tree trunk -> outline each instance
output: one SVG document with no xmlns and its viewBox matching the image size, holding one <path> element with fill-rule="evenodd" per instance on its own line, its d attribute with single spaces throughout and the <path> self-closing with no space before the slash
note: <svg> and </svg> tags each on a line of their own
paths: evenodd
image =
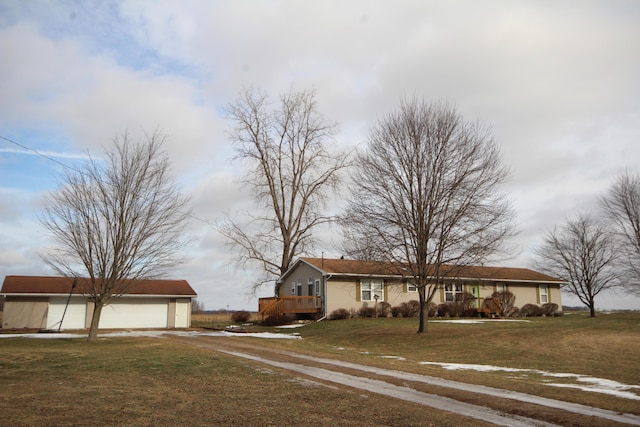
<svg viewBox="0 0 640 427">
<path fill-rule="evenodd" d="M 104 301 L 99 300 L 94 303 L 94 309 L 91 322 L 89 333 L 87 340 L 89 342 L 93 342 L 97 341 L 98 328 L 102 309 L 104 305 Z"/>
<path fill-rule="evenodd" d="M 428 313 L 425 294 L 426 291 L 424 285 L 418 288 L 420 308 L 419 319 L 419 327 L 417 333 L 421 334 L 427 332 L 427 325 Z"/>
<path fill-rule="evenodd" d="M 595 303 L 593 302 L 591 302 L 589 306 L 590 312 L 590 317 L 596 317 Z"/>
</svg>

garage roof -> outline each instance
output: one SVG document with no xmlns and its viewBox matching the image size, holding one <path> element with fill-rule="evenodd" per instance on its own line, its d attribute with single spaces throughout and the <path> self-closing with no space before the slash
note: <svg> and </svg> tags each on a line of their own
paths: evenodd
<svg viewBox="0 0 640 427">
<path fill-rule="evenodd" d="M 19 294 L 23 295 L 34 294 L 47 295 L 58 294 L 69 295 L 75 278 L 65 277 L 39 276 L 6 276 L 0 291 L 1 294 Z M 130 295 L 156 295 L 182 297 L 196 297 L 197 295 L 186 280 L 169 280 L 148 279 L 139 281 L 127 288 L 123 294 Z M 78 278 L 78 283 L 72 294 L 89 294 L 90 286 L 90 281 L 86 278 Z"/>
</svg>

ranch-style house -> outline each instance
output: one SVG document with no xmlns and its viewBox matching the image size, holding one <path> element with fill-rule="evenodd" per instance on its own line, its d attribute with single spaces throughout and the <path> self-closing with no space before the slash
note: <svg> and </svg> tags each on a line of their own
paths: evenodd
<svg viewBox="0 0 640 427">
<path fill-rule="evenodd" d="M 416 287 L 401 274 L 401 265 L 386 262 L 319 258 L 300 258 L 278 279 L 276 297 L 259 299 L 259 312 L 262 318 L 274 315 L 308 316 L 318 318 L 330 315 L 334 310 L 341 309 L 358 311 L 364 304 L 370 307 L 383 301 L 393 306 L 419 299 Z M 515 295 L 515 305 L 521 307 L 527 304 L 541 305 L 552 302 L 562 308 L 560 287 L 564 284 L 562 280 L 525 268 L 473 266 L 455 268 L 445 265 L 444 284 L 433 299 L 436 304 L 458 302 L 463 295 L 473 295 L 476 308 L 481 314 L 485 299 L 491 299 L 493 292 L 508 291 Z"/>
</svg>

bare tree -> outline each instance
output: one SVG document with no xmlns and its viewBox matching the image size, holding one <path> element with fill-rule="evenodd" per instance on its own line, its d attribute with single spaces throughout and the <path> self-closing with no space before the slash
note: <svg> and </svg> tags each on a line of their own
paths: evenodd
<svg viewBox="0 0 640 427">
<path fill-rule="evenodd" d="M 193 300 L 192 303 L 191 312 L 194 313 L 203 313 L 205 310 L 205 306 L 203 301 Z"/>
<path fill-rule="evenodd" d="M 235 124 L 230 134 L 238 158 L 248 162 L 250 170 L 244 182 L 253 192 L 255 209 L 244 222 L 228 218 L 220 231 L 238 250 L 241 264 L 257 263 L 265 273 L 264 280 L 255 284 L 254 292 L 265 282 L 275 280 L 287 270 L 294 258 L 310 250 L 314 243 L 313 230 L 320 226 L 333 220 L 333 214 L 326 209 L 326 202 L 340 182 L 340 173 L 348 164 L 348 155 L 343 152 L 331 152 L 328 145 L 333 139 L 338 126 L 326 122 L 318 112 L 314 90 L 294 91 L 281 95 L 279 104 L 274 106 L 268 102 L 267 94 L 250 87 L 228 109 L 228 114 Z"/>
<path fill-rule="evenodd" d="M 620 255 L 618 267 L 623 288 L 631 294 L 640 296 L 640 176 L 631 174 L 628 170 L 618 175 L 608 193 L 600 199 L 600 204 L 607 218 L 612 222 L 619 244 Z"/>
<path fill-rule="evenodd" d="M 508 175 L 508 169 L 503 166 L 498 147 L 494 144 L 486 127 L 478 123 L 465 122 L 452 106 L 442 103 L 429 104 L 415 100 L 402 100 L 399 110 L 387 115 L 371 129 L 367 149 L 359 152 L 355 162 L 358 166 L 353 178 L 353 192 L 343 223 L 353 237 L 361 256 L 372 254 L 394 265 L 401 265 L 406 279 L 417 287 L 421 309 L 418 333 L 426 332 L 429 303 L 442 285 L 445 274 L 455 275 L 457 266 L 480 263 L 500 249 L 506 237 L 513 233 L 512 210 L 506 197 L 498 191 L 498 187 Z"/>
<path fill-rule="evenodd" d="M 112 299 L 130 290 L 141 279 L 159 277 L 180 262 L 177 255 L 187 242 L 184 230 L 189 213 L 187 209 L 188 199 L 182 195 L 170 176 L 169 161 L 160 149 L 165 139 L 156 133 L 138 142 L 132 141 L 126 133 L 114 139 L 112 147 L 106 151 L 104 159 L 91 159 L 80 169 L 67 169 L 62 177 L 60 188 L 48 197 L 39 220 L 60 245 L 42 258 L 60 274 L 71 277 L 89 276 L 87 281 L 81 281 L 80 290 L 94 305 L 88 340 L 96 341 L 102 308 Z"/>
<path fill-rule="evenodd" d="M 536 251 L 538 258 L 537 264 L 539 269 L 551 275 L 564 279 L 568 284 L 568 291 L 577 296 L 583 304 L 589 308 L 591 317 L 595 317 L 595 299 L 598 294 L 615 286 L 617 278 L 615 267 L 617 256 L 617 251 L 613 234 L 608 231 L 607 226 L 590 215 L 581 213 L 574 219 L 567 220 L 562 227 L 556 228 L 545 236 L 543 243 Z"/>
</svg>

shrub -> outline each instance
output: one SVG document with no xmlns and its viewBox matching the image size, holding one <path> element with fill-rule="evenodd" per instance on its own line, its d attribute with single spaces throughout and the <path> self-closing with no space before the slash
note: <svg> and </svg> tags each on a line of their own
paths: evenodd
<svg viewBox="0 0 640 427">
<path fill-rule="evenodd" d="M 406 303 L 407 307 L 407 317 L 418 317 L 420 312 L 420 302 L 416 300 L 412 300 Z"/>
<path fill-rule="evenodd" d="M 397 318 L 405 317 L 402 305 L 398 306 L 395 306 L 391 308 L 391 313 L 392 317 Z"/>
<path fill-rule="evenodd" d="M 377 313 L 378 317 L 390 317 L 392 313 L 391 303 L 390 305 L 388 302 L 379 302 L 377 305 Z"/>
<path fill-rule="evenodd" d="M 515 296 L 512 292 L 508 291 L 502 291 L 500 292 L 495 292 L 491 295 L 491 299 L 489 302 L 492 306 L 496 306 L 495 310 L 500 317 L 512 317 L 514 314 L 514 310 Z"/>
<path fill-rule="evenodd" d="M 249 312 L 244 310 L 234 312 L 231 316 L 231 318 L 232 322 L 237 323 L 242 323 L 246 322 L 250 319 L 251 315 Z"/>
<path fill-rule="evenodd" d="M 562 312 L 558 311 L 559 307 L 557 304 L 553 303 L 546 303 L 541 306 L 542 315 L 549 317 L 557 317 L 562 315 Z"/>
<path fill-rule="evenodd" d="M 262 323 L 262 325 L 267 326 L 277 326 L 288 325 L 293 323 L 295 319 L 293 317 L 286 315 L 279 315 L 275 316 L 270 316 L 265 319 Z"/>
<path fill-rule="evenodd" d="M 437 313 L 437 304 L 433 302 L 430 302 L 428 308 L 428 313 L 429 317 L 436 317 Z"/>
<path fill-rule="evenodd" d="M 522 317 L 537 317 L 542 315 L 542 308 L 534 304 L 525 304 L 520 310 L 519 316 Z"/>
<path fill-rule="evenodd" d="M 475 306 L 476 299 L 474 295 L 469 293 L 464 293 L 458 301 L 451 302 L 440 304 L 437 309 L 438 315 L 440 317 L 472 317 L 477 316 L 477 310 Z"/>
<path fill-rule="evenodd" d="M 358 310 L 358 317 L 363 318 L 373 318 L 375 315 L 375 309 L 372 307 L 368 307 L 366 303 Z"/>
<path fill-rule="evenodd" d="M 450 305 L 446 303 L 442 303 L 437 306 L 436 312 L 437 310 L 437 316 L 445 318 L 450 317 Z"/>
<path fill-rule="evenodd" d="M 391 315 L 394 317 L 398 317 L 409 318 L 418 317 L 420 313 L 420 305 L 419 301 L 413 300 L 408 302 L 404 302 L 399 305 L 391 308 Z M 436 317 L 437 313 L 437 306 L 434 302 L 430 302 L 428 306 L 427 313 L 427 317 Z"/>
<path fill-rule="evenodd" d="M 329 316 L 329 320 L 342 320 L 351 318 L 351 313 L 349 310 L 342 308 L 333 311 Z"/>
</svg>

